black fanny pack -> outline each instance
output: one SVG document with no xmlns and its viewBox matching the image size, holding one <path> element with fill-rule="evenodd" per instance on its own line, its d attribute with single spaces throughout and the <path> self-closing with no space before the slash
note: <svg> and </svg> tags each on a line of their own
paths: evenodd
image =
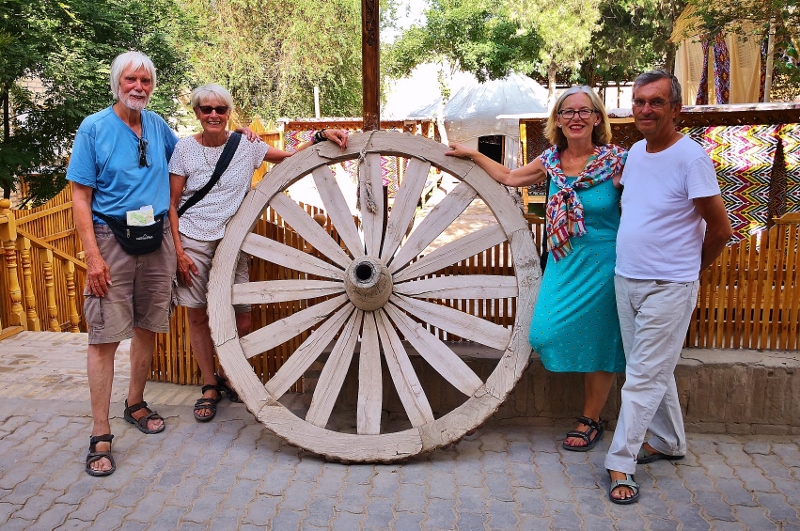
<svg viewBox="0 0 800 531">
<path fill-rule="evenodd" d="M 125 222 L 119 220 L 96 212 L 92 213 L 105 222 L 112 231 L 121 247 L 127 254 L 134 255 L 142 255 L 152 253 L 160 248 L 163 239 L 163 235 L 164 215 L 155 217 L 155 223 L 145 226 L 130 226 Z"/>
</svg>

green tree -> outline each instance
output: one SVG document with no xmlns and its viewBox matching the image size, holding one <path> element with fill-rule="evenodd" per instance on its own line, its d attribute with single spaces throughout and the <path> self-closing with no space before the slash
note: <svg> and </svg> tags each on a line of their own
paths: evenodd
<svg viewBox="0 0 800 531">
<path fill-rule="evenodd" d="M 0 146 L 0 182 L 7 198 L 23 176 L 30 187 L 29 201 L 35 204 L 48 200 L 65 186 L 66 159 L 79 124 L 84 117 L 110 104 L 113 100 L 109 86 L 110 63 L 116 55 L 128 49 L 136 49 L 148 54 L 154 60 L 158 73 L 158 86 L 150 108 L 169 118 L 177 112 L 176 98 L 186 81 L 187 63 L 182 60 L 184 43 L 190 42 L 193 29 L 173 0 L 142 0 L 135 2 L 120 0 L 1 0 L 0 5 L 0 99 L 2 122 L 2 142 Z"/>
<path fill-rule="evenodd" d="M 256 114 L 272 119 L 282 116 L 310 117 L 314 112 L 313 88 L 319 85 L 322 114 L 326 116 L 360 116 L 362 111 L 361 38 L 361 0 L 329 0 L 322 2 L 276 2 L 269 0 L 186 0 L 187 10 L 208 22 L 201 36 L 202 45 L 193 47 L 190 59 L 194 67 L 194 75 L 198 82 L 218 82 L 231 92 L 240 115 L 246 119 Z M 389 25 L 396 8 L 395 0 L 384 0 L 381 4 L 382 27 Z"/>
<path fill-rule="evenodd" d="M 537 59 L 540 73 L 546 74 L 548 81 L 549 98 L 552 100 L 559 70 L 577 71 L 580 63 L 589 47 L 592 34 L 597 27 L 600 14 L 600 0 L 561 0 L 557 2 L 550 0 L 505 0 L 513 16 L 520 21 L 522 26 L 532 26 L 541 38 L 542 42 Z"/>
<path fill-rule="evenodd" d="M 502 5 L 492 0 L 431 0 L 429 8 L 425 11 L 426 23 L 424 27 L 411 28 L 389 47 L 386 54 L 387 73 L 395 77 L 407 75 L 419 64 L 432 61 L 449 64 L 451 68 L 473 73 L 480 81 L 504 77 L 511 69 L 525 73 L 533 70 L 541 41 L 538 34 L 530 27 L 525 27 L 511 17 L 509 11 Z"/>
<path fill-rule="evenodd" d="M 580 74 L 583 82 L 593 86 L 597 84 L 606 85 L 610 82 L 620 83 L 634 79 L 641 72 L 660 66 L 674 71 L 675 45 L 669 42 L 675 22 L 685 6 L 685 0 L 605 0 L 600 7 L 600 23 L 592 35 L 590 45 L 581 64 Z"/>
</svg>

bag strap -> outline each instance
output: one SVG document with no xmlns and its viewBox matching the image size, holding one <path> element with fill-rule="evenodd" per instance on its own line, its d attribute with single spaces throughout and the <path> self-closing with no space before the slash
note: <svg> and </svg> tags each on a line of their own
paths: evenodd
<svg viewBox="0 0 800 531">
<path fill-rule="evenodd" d="M 178 210 L 178 217 L 182 216 L 188 208 L 194 205 L 206 196 L 229 166 L 241 138 L 241 134 L 234 132 L 230 136 L 209 180 L 204 187 L 193 194 Z"/>
</svg>

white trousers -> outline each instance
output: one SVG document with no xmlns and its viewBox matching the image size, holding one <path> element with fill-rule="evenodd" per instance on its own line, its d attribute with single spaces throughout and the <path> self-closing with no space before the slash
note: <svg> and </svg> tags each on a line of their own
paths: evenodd
<svg viewBox="0 0 800 531">
<path fill-rule="evenodd" d="M 621 408 L 614 436 L 605 460 L 606 469 L 633 474 L 636 468 L 636 456 L 649 429 L 653 436 L 648 442 L 655 450 L 668 455 L 684 455 L 686 451 L 685 431 L 674 374 L 680 356 L 685 335 L 696 304 L 699 281 L 684 283 L 630 279 L 616 275 L 615 280 L 616 297 L 624 351 L 626 356 L 626 380 L 621 391 Z"/>
</svg>

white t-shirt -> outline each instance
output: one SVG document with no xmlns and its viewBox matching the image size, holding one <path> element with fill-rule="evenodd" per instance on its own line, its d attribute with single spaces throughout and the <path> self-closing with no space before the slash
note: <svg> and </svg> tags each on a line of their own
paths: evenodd
<svg viewBox="0 0 800 531">
<path fill-rule="evenodd" d="M 203 199 L 191 207 L 180 217 L 179 232 L 193 239 L 204 241 L 220 240 L 224 235 L 225 226 L 238 209 L 246 194 L 250 189 L 254 170 L 260 166 L 269 148 L 268 144 L 261 142 L 250 142 L 246 137 L 242 137 L 229 165 L 218 181 Z M 187 178 L 179 206 L 197 191 L 205 186 L 213 174 L 213 170 L 225 146 L 211 147 L 203 146 L 191 135 L 178 141 L 169 164 L 169 172 Z"/>
<path fill-rule="evenodd" d="M 620 181 L 623 185 L 621 221 L 617 237 L 617 260 L 615 273 L 631 279 L 691 282 L 698 279 L 706 224 L 694 206 L 693 199 L 720 195 L 720 190 L 713 164 L 701 146 L 688 136 L 684 136 L 672 146 L 658 153 L 647 153 L 645 140 L 637 142 L 631 149 Z"/>
</svg>

